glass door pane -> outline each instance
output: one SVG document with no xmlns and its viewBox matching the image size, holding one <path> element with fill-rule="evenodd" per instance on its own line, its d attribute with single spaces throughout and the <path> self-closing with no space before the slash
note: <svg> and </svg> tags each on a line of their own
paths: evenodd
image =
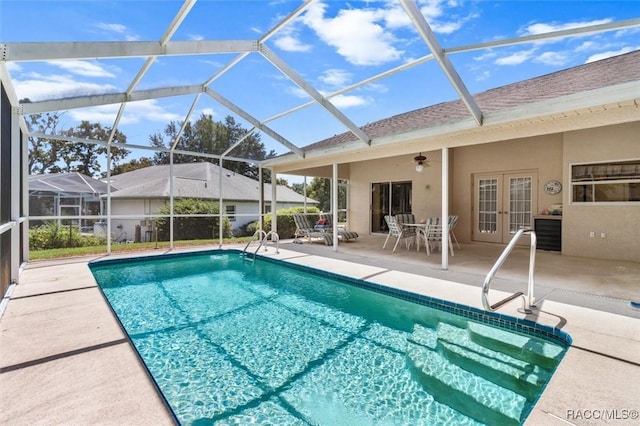
<svg viewBox="0 0 640 426">
<path fill-rule="evenodd" d="M 509 217 L 508 232 L 511 236 L 523 227 L 530 227 L 532 224 L 532 179 L 529 175 L 525 177 L 513 177 L 509 178 Z"/>
<path fill-rule="evenodd" d="M 372 183 L 372 198 L 371 228 L 372 232 L 387 232 L 386 224 L 383 216 L 389 214 L 390 186 L 388 182 L 383 183 Z"/>
<path fill-rule="evenodd" d="M 394 215 L 401 213 L 411 213 L 412 199 L 412 182 L 385 182 L 381 183 L 372 183 L 371 210 L 371 232 L 388 232 L 384 216 L 389 214 Z"/>
<path fill-rule="evenodd" d="M 486 240 L 493 241 L 493 236 L 499 231 L 498 222 L 500 218 L 498 208 L 499 182 L 498 178 L 492 177 L 490 178 L 481 178 L 477 180 L 477 201 L 476 230 L 481 240 Z"/>
</svg>

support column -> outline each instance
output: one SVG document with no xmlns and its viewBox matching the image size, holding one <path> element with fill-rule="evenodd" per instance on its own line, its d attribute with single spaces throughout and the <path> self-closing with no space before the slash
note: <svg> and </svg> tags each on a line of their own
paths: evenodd
<svg viewBox="0 0 640 426">
<path fill-rule="evenodd" d="M 277 233 L 277 174 L 273 168 L 271 171 L 271 224 L 272 222 L 271 230 L 275 233 Z"/>
<path fill-rule="evenodd" d="M 448 222 L 449 210 L 448 206 L 449 202 L 449 152 L 448 148 L 442 148 L 442 197 L 441 204 L 442 208 L 441 215 L 442 232 L 441 251 L 442 260 L 441 269 L 446 270 L 448 269 L 449 254 Z"/>
<path fill-rule="evenodd" d="M 331 210 L 333 229 L 332 228 L 333 240 L 333 252 L 338 250 L 338 219 L 337 215 L 338 197 L 338 164 L 333 162 L 333 168 L 331 187 Z"/>
</svg>

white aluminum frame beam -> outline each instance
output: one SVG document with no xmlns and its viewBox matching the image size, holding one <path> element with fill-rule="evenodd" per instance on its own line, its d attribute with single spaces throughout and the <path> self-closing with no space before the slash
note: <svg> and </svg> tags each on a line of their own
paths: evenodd
<svg viewBox="0 0 640 426">
<path fill-rule="evenodd" d="M 290 149 L 299 156 L 304 158 L 304 154 L 302 150 L 293 144 L 273 130 L 227 99 L 213 90 L 207 87 L 205 89 L 205 93 L 218 102 L 250 123 L 256 128 L 268 135 L 278 142 Z"/>
<path fill-rule="evenodd" d="M 520 44 L 533 43 L 538 41 L 559 39 L 599 33 L 640 27 L 640 18 L 602 24 L 599 24 L 539 34 L 499 40 L 452 48 L 447 48 L 443 49 L 445 53 L 457 53 L 474 51 L 499 47 L 511 46 Z"/>
<path fill-rule="evenodd" d="M 254 40 L 202 40 L 198 41 L 179 41 L 167 42 L 164 46 L 158 41 L 80 42 L 28 42 L 0 43 L 0 61 L 7 62 L 25 62 L 76 59 L 93 59 L 141 57 L 150 57 L 215 54 L 254 52 L 258 50 L 258 43 Z"/>
<path fill-rule="evenodd" d="M 482 112 L 473 98 L 453 65 L 449 60 L 426 20 L 413 0 L 400 0 L 403 7 L 421 36 L 440 65 L 449 80 L 478 125 L 482 126 Z"/>
<path fill-rule="evenodd" d="M 181 96 L 202 93 L 204 89 L 202 85 L 198 85 L 179 86 L 135 91 L 128 95 L 126 92 L 65 98 L 54 100 L 43 101 L 20 104 L 24 114 L 33 114 L 105 105 L 127 102 L 131 102 L 156 99 L 160 98 Z"/>
<path fill-rule="evenodd" d="M 282 60 L 269 48 L 265 44 L 260 44 L 260 52 L 268 61 L 308 94 L 319 104 L 342 123 L 364 143 L 370 144 L 371 138 L 362 130 L 317 91 L 314 87 L 309 84 Z"/>
</svg>

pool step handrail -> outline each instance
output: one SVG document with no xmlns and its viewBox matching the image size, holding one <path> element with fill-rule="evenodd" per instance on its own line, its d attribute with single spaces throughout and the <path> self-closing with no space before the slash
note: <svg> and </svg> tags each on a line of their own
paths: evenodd
<svg viewBox="0 0 640 426">
<path fill-rule="evenodd" d="M 520 313 L 530 314 L 537 307 L 532 304 L 533 300 L 535 259 L 537 240 L 536 235 L 534 230 L 530 228 L 521 228 L 516 233 L 493 266 L 485 278 L 482 289 L 482 302 L 485 310 L 494 311 L 513 300 L 522 297 L 523 301 L 522 308 L 517 308 Z M 521 292 L 517 292 L 493 304 L 489 303 L 488 297 L 491 281 L 499 269 L 505 261 L 521 237 L 526 234 L 530 235 L 530 247 L 529 268 L 527 294 L 526 296 Z"/>
<path fill-rule="evenodd" d="M 251 243 L 255 241 L 257 239 L 256 238 L 260 237 L 260 241 L 261 241 L 265 238 L 266 238 L 267 233 L 263 230 L 261 229 L 257 229 L 254 233 L 252 237 L 247 243 L 245 246 L 241 255 L 244 258 L 246 258 L 247 250 Z"/>
<path fill-rule="evenodd" d="M 276 247 L 276 253 L 279 253 L 279 237 L 277 233 L 273 231 L 266 232 L 260 229 L 255 232 L 252 237 L 245 246 L 241 255 L 243 259 L 247 259 L 247 250 L 253 241 L 254 242 L 259 236 L 260 240 L 258 245 L 253 254 L 252 260 L 255 259 L 256 254 L 263 245 L 266 252 L 267 250 L 267 245 L 270 236 L 272 242 L 275 241 Z"/>
</svg>

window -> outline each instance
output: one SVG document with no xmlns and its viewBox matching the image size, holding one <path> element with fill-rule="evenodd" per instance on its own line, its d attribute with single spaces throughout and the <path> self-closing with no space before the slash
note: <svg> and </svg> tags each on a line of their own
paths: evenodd
<svg viewBox="0 0 640 426">
<path fill-rule="evenodd" d="M 234 205 L 226 205 L 226 215 L 229 219 L 232 223 L 233 222 L 237 219 L 235 217 L 236 211 L 236 206 Z"/>
<path fill-rule="evenodd" d="M 591 164 L 577 164 L 571 166 L 571 180 L 572 202 L 577 203 L 597 203 L 640 202 L 640 160 L 622 161 Z"/>
</svg>

